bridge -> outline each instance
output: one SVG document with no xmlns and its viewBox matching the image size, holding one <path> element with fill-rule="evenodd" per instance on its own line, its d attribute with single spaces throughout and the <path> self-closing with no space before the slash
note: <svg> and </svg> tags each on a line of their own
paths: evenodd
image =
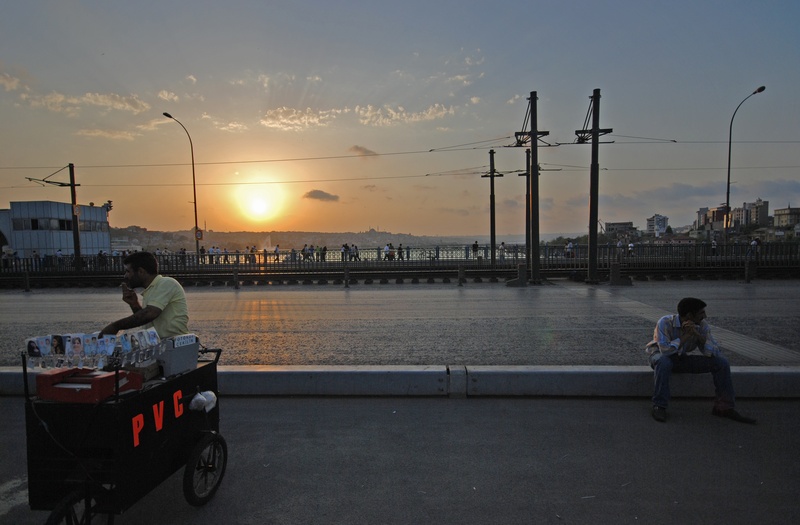
<svg viewBox="0 0 800 525">
<path fill-rule="evenodd" d="M 435 246 L 406 249 L 387 258 L 382 248 L 361 249 L 358 258 L 332 251 L 324 255 L 305 256 L 296 251 L 213 254 L 171 254 L 158 256 L 161 273 L 177 278 L 184 286 L 227 286 L 281 284 L 332 284 L 405 282 L 502 281 L 518 277 L 521 265 L 528 266 L 524 247 L 510 246 L 502 253 L 496 253 L 493 265 L 487 246 L 474 251 L 471 246 Z M 714 248 L 703 244 L 681 245 L 637 245 L 631 250 L 614 246 L 598 246 L 598 275 L 601 281 L 615 278 L 644 280 L 685 279 L 800 278 L 800 243 L 763 244 L 757 252 L 744 245 L 721 245 Z M 70 256 L 36 258 L 4 258 L 0 267 L 0 287 L 10 289 L 119 286 L 124 271 L 123 256 L 84 256 L 78 262 Z M 588 246 L 578 244 L 570 251 L 552 246 L 540 246 L 540 277 L 585 279 L 588 269 Z"/>
</svg>

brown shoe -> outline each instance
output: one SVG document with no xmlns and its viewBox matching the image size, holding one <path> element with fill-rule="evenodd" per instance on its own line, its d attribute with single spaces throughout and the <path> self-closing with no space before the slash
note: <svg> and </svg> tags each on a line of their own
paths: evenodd
<svg viewBox="0 0 800 525">
<path fill-rule="evenodd" d="M 714 408 L 712 411 L 713 415 L 726 418 L 742 423 L 754 425 L 757 423 L 756 419 L 751 418 L 744 416 L 740 414 L 734 409 L 721 410 L 721 409 Z"/>
</svg>

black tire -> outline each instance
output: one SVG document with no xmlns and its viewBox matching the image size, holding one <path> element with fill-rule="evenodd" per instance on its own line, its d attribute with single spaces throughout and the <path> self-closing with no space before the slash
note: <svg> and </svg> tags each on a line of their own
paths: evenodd
<svg viewBox="0 0 800 525">
<path fill-rule="evenodd" d="M 46 525 L 81 525 L 93 523 L 102 523 L 102 518 L 103 514 L 96 511 L 97 502 L 95 498 L 90 496 L 87 502 L 85 490 L 80 489 L 73 492 L 60 501 L 56 507 L 47 518 Z M 106 523 L 109 525 L 113 524 L 114 515 L 109 513 L 106 517 Z"/>
<path fill-rule="evenodd" d="M 183 478 L 183 489 L 185 498 L 190 505 L 201 506 L 207 503 L 215 494 L 224 476 L 227 462 L 227 445 L 222 436 L 216 433 L 207 433 L 196 444 L 189 455 Z"/>
</svg>

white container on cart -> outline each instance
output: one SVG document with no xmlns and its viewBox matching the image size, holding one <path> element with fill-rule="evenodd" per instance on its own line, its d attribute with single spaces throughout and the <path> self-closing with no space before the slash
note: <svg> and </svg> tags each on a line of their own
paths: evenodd
<svg viewBox="0 0 800 525">
<path fill-rule="evenodd" d="M 161 342 L 162 347 L 159 352 L 158 361 L 163 370 L 164 378 L 169 377 L 195 369 L 197 367 L 198 355 L 200 348 L 199 340 L 195 334 L 187 334 L 164 339 Z"/>
</svg>

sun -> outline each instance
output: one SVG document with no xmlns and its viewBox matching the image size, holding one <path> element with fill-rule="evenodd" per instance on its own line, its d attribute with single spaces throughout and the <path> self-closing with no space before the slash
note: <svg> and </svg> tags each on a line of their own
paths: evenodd
<svg viewBox="0 0 800 525">
<path fill-rule="evenodd" d="M 249 203 L 249 215 L 254 218 L 261 218 L 268 214 L 269 206 L 265 199 L 261 197 L 252 197 Z"/>
<path fill-rule="evenodd" d="M 271 184 L 262 186 L 258 185 L 249 185 L 243 186 L 238 189 L 234 198 L 239 210 L 241 217 L 245 220 L 252 223 L 264 223 L 273 220 L 279 216 L 282 210 L 283 202 L 283 195 L 278 185 Z"/>
</svg>

